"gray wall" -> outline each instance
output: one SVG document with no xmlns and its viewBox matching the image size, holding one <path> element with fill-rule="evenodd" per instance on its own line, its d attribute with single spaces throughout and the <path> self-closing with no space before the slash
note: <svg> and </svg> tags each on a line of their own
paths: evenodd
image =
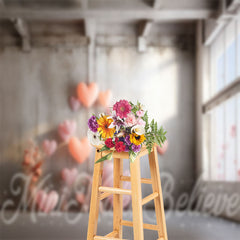
<svg viewBox="0 0 240 240">
<path fill-rule="evenodd" d="M 79 46 L 72 48 L 53 48 L 45 47 L 33 48 L 31 52 L 27 54 L 14 47 L 3 48 L 0 53 L 0 135 L 0 205 L 8 195 L 10 179 L 15 172 L 21 171 L 21 163 L 23 155 L 23 147 L 29 138 L 33 138 L 40 143 L 45 137 L 59 139 L 56 133 L 57 125 L 65 119 L 76 119 L 78 123 L 78 137 L 86 136 L 87 128 L 86 121 L 92 112 L 98 112 L 102 110 L 98 105 L 88 110 L 82 108 L 77 113 L 73 113 L 68 106 L 68 97 L 74 93 L 76 84 L 87 79 L 87 46 Z M 193 93 L 194 83 L 194 54 L 192 50 L 178 48 L 174 46 L 164 47 L 150 47 L 147 52 L 142 54 L 138 53 L 135 46 L 123 47 L 117 47 L 97 46 L 96 53 L 95 78 L 101 90 L 112 89 L 114 98 L 112 102 L 124 98 L 133 101 L 140 100 L 149 111 L 150 116 L 156 118 L 161 125 L 162 123 L 168 132 L 167 136 L 169 140 L 169 151 L 163 156 L 159 156 L 161 172 L 168 172 L 172 174 L 175 180 L 174 193 L 175 198 L 184 191 L 190 191 L 193 184 L 195 175 L 194 156 L 194 97 Z M 52 159 L 45 164 L 45 173 L 53 171 L 53 181 L 57 187 L 59 180 L 59 172 L 62 167 L 70 167 L 76 165 L 67 152 L 67 148 L 65 147 L 53 155 Z M 88 170 L 91 174 L 93 157 L 80 166 L 80 171 Z M 142 176 L 149 176 L 149 169 L 146 159 L 142 159 Z M 152 190 L 144 186 L 144 196 Z"/>
</svg>

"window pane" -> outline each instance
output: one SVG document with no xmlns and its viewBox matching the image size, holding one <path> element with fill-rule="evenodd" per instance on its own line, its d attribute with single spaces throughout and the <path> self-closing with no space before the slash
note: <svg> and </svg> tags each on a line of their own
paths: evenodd
<svg viewBox="0 0 240 240">
<path fill-rule="evenodd" d="M 210 51 L 211 65 L 211 71 L 210 69 L 211 74 L 210 79 L 211 77 L 211 92 L 210 96 L 212 97 L 214 95 L 220 90 L 224 87 L 225 77 L 225 63 L 224 44 L 224 32 L 222 32 L 222 34 L 221 32 L 213 43 L 212 43 Z"/>
<path fill-rule="evenodd" d="M 210 162 L 211 156 L 210 158 L 211 148 L 211 141 L 210 139 L 211 135 L 209 134 L 211 129 L 211 119 L 212 115 L 211 113 L 207 113 L 203 115 L 203 142 L 202 146 L 203 158 L 203 179 L 205 180 L 209 180 L 210 178 Z"/>
<path fill-rule="evenodd" d="M 237 170 L 236 168 L 237 172 L 237 180 L 240 181 L 240 94 L 238 94 L 237 109 L 237 113 L 238 115 L 236 119 L 237 119 L 237 127 L 236 125 L 237 131 L 237 139 L 236 137 L 237 145 Z"/>
<path fill-rule="evenodd" d="M 238 36 L 238 63 L 240 63 L 240 33 Z M 238 64 L 238 76 L 240 76 L 240 64 Z"/>
<path fill-rule="evenodd" d="M 237 35 L 239 36 L 237 36 L 238 46 L 238 76 L 240 76 L 240 12 L 239 10 L 238 16 L 238 20 L 237 25 L 238 25 L 237 29 L 238 29 Z"/>
<path fill-rule="evenodd" d="M 238 36 L 238 76 L 240 76 L 240 33 Z M 240 23 L 239 24 L 240 26 Z"/>
<path fill-rule="evenodd" d="M 230 45 L 228 45 L 226 52 L 226 84 L 228 84 L 235 80 L 236 74 L 236 42 L 234 41 L 232 41 Z"/>
<path fill-rule="evenodd" d="M 216 73 L 217 71 L 216 78 L 217 78 L 216 81 L 216 90 L 217 92 L 223 88 L 224 86 L 224 60 L 225 54 L 222 53 L 218 58 L 217 61 L 217 69 Z"/>
<path fill-rule="evenodd" d="M 211 127 L 215 128 L 215 135 L 213 140 L 215 143 L 216 144 L 212 143 L 215 145 L 215 166 L 212 168 L 216 170 L 215 174 L 212 175 L 215 176 L 215 180 L 225 180 L 225 151 L 224 132 L 224 105 L 220 105 L 220 106 L 216 108 L 215 113 L 215 124 Z"/>
<path fill-rule="evenodd" d="M 234 97 L 232 98 L 226 102 L 226 112 L 225 117 L 226 115 L 225 135 L 226 142 L 225 147 L 225 155 L 226 153 L 225 160 L 225 170 L 226 180 L 231 181 L 235 181 L 236 179 L 236 167 L 237 169 L 236 162 L 236 153 L 235 149 L 236 137 L 236 98 Z"/>
<path fill-rule="evenodd" d="M 236 34 L 236 21 L 231 21 L 227 26 L 225 31 L 226 51 L 226 85 L 230 83 L 235 80 L 236 76 Z"/>
</svg>

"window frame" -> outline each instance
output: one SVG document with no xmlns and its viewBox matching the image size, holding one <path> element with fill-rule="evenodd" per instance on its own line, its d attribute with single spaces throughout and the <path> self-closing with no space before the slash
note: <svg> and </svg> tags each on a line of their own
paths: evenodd
<svg viewBox="0 0 240 240">
<path fill-rule="evenodd" d="M 208 77 L 204 81 L 210 81 L 207 86 L 211 88 L 210 89 L 207 100 L 202 105 L 202 125 L 210 124 L 212 120 L 209 113 L 215 109 L 216 110 L 219 105 L 222 104 L 224 108 L 224 112 L 226 112 L 226 105 L 229 99 L 233 97 L 234 98 L 236 111 L 235 112 L 235 120 L 237 127 L 237 131 L 235 143 L 235 155 L 237 159 L 239 158 L 240 154 L 240 150 L 238 147 L 238 143 L 240 140 L 239 132 L 240 124 L 239 126 L 240 118 L 240 110 L 238 107 L 238 103 L 240 96 L 240 66 L 237 66 L 240 62 L 240 11 L 239 10 L 237 14 L 238 17 L 233 19 L 223 28 L 219 34 L 223 34 L 224 40 L 223 38 L 224 70 L 224 86 L 221 90 L 217 91 L 213 88 L 216 83 L 216 76 L 212 71 L 213 57 L 211 53 L 212 49 L 208 46 L 207 52 L 207 56 L 204 56 L 207 60 L 210 66 L 207 70 L 208 72 Z M 203 129 L 202 145 L 202 159 L 203 171 L 208 171 L 203 174 L 203 179 L 207 181 L 214 182 L 222 182 L 218 180 L 213 175 L 212 166 L 214 163 L 213 157 L 217 157 L 214 151 L 216 150 L 212 148 L 212 144 L 214 134 L 214 130 L 211 125 L 207 127 L 210 134 L 206 134 L 206 130 Z M 234 30 L 233 41 L 235 41 L 235 78 L 230 83 L 226 85 L 227 73 L 226 61 L 227 57 L 227 49 L 231 44 L 231 40 L 226 39 L 227 29 L 233 23 Z M 240 181 L 236 179 L 237 180 L 231 181 L 227 180 L 221 181 L 227 183 L 235 183 Z M 224 130 L 226 126 L 226 117 L 224 113 Z M 203 83 L 202 87 L 202 91 L 207 91 Z M 225 163 L 226 165 L 226 155 L 224 158 Z M 206 143 L 209 143 L 211 146 L 207 146 Z M 240 165 L 237 165 L 237 172 Z M 204 148 L 204 146 L 209 148 L 206 150 Z M 239 159 L 236 164 L 240 164 Z M 209 118 L 206 121 L 205 118 Z M 215 60 L 217 58 L 214 56 Z M 205 93 L 201 93 L 204 95 Z"/>
</svg>

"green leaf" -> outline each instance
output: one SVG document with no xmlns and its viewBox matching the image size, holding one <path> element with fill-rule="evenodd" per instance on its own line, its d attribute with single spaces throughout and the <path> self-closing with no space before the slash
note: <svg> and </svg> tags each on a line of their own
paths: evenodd
<svg viewBox="0 0 240 240">
<path fill-rule="evenodd" d="M 109 149 L 106 145 L 102 147 L 99 151 L 100 152 L 107 150 L 111 149 L 110 148 Z"/>
<path fill-rule="evenodd" d="M 106 160 L 110 160 L 112 158 L 113 152 L 110 153 L 99 159 L 95 162 L 95 164 Z"/>
<path fill-rule="evenodd" d="M 139 153 L 136 153 L 132 151 L 129 151 L 129 158 L 132 163 L 134 162 Z"/>
</svg>

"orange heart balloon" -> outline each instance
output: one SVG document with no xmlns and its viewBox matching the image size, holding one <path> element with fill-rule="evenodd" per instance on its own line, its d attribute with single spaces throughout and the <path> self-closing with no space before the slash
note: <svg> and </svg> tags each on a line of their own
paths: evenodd
<svg viewBox="0 0 240 240">
<path fill-rule="evenodd" d="M 84 106 L 88 108 L 92 106 L 96 100 L 98 96 L 98 92 L 99 92 L 97 84 L 94 82 L 93 82 L 88 85 L 87 85 L 83 82 L 82 82 L 78 84 L 77 89 L 77 95 L 79 100 Z"/>
<path fill-rule="evenodd" d="M 68 144 L 68 149 L 71 155 L 78 163 L 82 163 L 85 161 L 86 161 L 90 154 L 91 150 L 91 146 L 87 137 L 84 138 L 80 140 L 79 139 L 75 137 L 71 137 Z"/>
<path fill-rule="evenodd" d="M 100 104 L 104 107 L 108 107 L 110 103 L 112 97 L 112 93 L 111 90 L 106 90 L 105 92 L 103 91 L 99 92 L 98 100 L 99 104 Z"/>
</svg>

